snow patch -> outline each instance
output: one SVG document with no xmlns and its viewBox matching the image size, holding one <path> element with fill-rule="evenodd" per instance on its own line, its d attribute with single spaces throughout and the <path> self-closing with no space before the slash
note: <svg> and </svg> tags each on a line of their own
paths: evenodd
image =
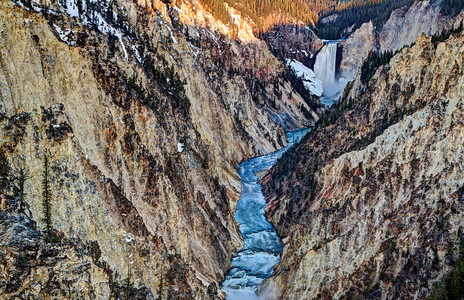
<svg viewBox="0 0 464 300">
<path fill-rule="evenodd" d="M 172 41 L 176 44 L 177 44 L 177 41 L 174 36 L 171 29 L 167 24 L 166 26 L 168 30 L 169 30 Z"/>
<path fill-rule="evenodd" d="M 137 49 L 136 45 L 131 45 L 131 47 L 137 60 L 141 65 L 143 62 L 139 53 Z"/>
<path fill-rule="evenodd" d="M 177 151 L 180 153 L 184 151 L 184 143 L 178 143 L 177 146 Z"/>
<path fill-rule="evenodd" d="M 109 24 L 103 16 L 100 11 L 96 10 L 88 11 L 88 3 L 98 3 L 102 11 L 112 5 L 104 1 L 91 0 L 87 1 L 69 0 L 59 0 L 58 3 L 61 8 L 61 11 L 65 13 L 69 16 L 79 18 L 83 25 L 87 26 L 91 25 L 95 26 L 98 31 L 103 34 L 111 34 L 117 37 L 120 44 L 126 60 L 128 59 L 128 54 L 124 43 L 122 30 L 124 27 L 129 28 L 124 23 L 121 28 L 116 28 Z M 54 24 L 54 27 L 60 36 L 60 38 L 70 46 L 74 46 L 75 42 L 68 38 L 71 31 L 71 29 L 63 29 Z M 39 0 L 33 0 L 31 3 L 32 9 L 37 12 L 41 12 L 45 9 L 42 8 Z M 114 10 L 109 22 L 116 21 L 118 17 L 117 13 Z M 23 8 L 27 9 L 21 0 L 16 0 L 15 3 Z M 140 56 L 135 48 L 134 50 L 137 61 L 141 62 Z M 79 4 L 82 11 L 82 14 L 79 14 Z M 126 38 L 130 41 L 129 37 Z M 53 12 L 50 9 L 49 12 Z"/>
<path fill-rule="evenodd" d="M 79 17 L 79 13 L 77 5 L 74 1 L 75 0 L 66 0 L 65 9 L 65 10 L 69 16 L 74 17 Z"/>
<path fill-rule="evenodd" d="M 128 243 L 132 242 L 135 238 L 132 234 L 130 234 L 126 237 L 125 241 Z"/>
<path fill-rule="evenodd" d="M 315 73 L 309 68 L 304 65 L 300 62 L 292 59 L 287 59 L 287 65 L 294 70 L 296 74 L 303 82 L 305 87 L 310 93 L 319 97 L 323 94 L 323 86 L 321 80 L 317 79 Z"/>
</svg>

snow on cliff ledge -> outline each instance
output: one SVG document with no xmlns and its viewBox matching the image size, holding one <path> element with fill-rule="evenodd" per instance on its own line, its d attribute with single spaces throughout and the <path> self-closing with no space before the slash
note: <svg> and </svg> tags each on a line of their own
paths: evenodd
<svg viewBox="0 0 464 300">
<path fill-rule="evenodd" d="M 322 83 L 318 78 L 317 80 L 315 73 L 309 68 L 304 65 L 300 62 L 292 59 L 287 59 L 287 65 L 293 69 L 298 77 L 302 79 L 305 87 L 310 93 L 319 97 L 323 94 L 323 88 Z"/>
</svg>

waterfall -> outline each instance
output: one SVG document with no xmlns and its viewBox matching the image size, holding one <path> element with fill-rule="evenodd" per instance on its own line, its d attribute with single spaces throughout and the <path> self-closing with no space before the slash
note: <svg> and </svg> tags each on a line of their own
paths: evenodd
<svg viewBox="0 0 464 300">
<path fill-rule="evenodd" d="M 316 57 L 316 61 L 314 67 L 314 72 L 317 78 L 322 82 L 324 91 L 324 95 L 331 96 L 336 90 L 334 92 L 334 88 L 336 85 L 335 77 L 336 67 L 337 43 L 329 42 L 323 47 Z"/>
</svg>

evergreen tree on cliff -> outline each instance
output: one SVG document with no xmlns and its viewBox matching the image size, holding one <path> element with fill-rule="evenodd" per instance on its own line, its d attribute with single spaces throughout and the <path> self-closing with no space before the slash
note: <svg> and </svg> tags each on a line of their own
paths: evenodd
<svg viewBox="0 0 464 300">
<path fill-rule="evenodd" d="M 51 193 L 49 179 L 49 166 L 48 151 L 46 151 L 44 157 L 43 176 L 42 187 L 43 185 L 42 198 L 43 220 L 45 227 L 46 239 L 51 242 L 52 232 L 53 230 L 51 216 Z"/>
</svg>

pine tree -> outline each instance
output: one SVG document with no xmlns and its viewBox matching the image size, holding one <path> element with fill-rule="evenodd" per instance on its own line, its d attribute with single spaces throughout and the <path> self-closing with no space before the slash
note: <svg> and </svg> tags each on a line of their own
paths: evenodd
<svg viewBox="0 0 464 300">
<path fill-rule="evenodd" d="M 134 287 L 133 283 L 131 281 L 131 270 L 132 269 L 128 268 L 128 275 L 126 279 L 125 286 L 125 298 L 126 300 L 130 300 L 132 296 Z"/>
<path fill-rule="evenodd" d="M 46 239 L 51 242 L 52 236 L 52 232 L 53 230 L 51 216 L 51 192 L 49 180 L 49 165 L 48 152 L 46 151 L 44 156 L 43 175 L 43 179 L 42 183 L 43 185 L 42 198 L 43 220 L 45 227 Z"/>
<path fill-rule="evenodd" d="M 28 172 L 24 166 L 20 166 L 20 167 L 14 170 L 14 174 L 12 175 L 13 187 L 12 186 L 13 197 L 16 201 L 16 205 L 18 205 L 20 211 L 24 213 L 27 208 L 30 217 L 32 216 L 32 212 L 30 210 L 29 206 L 25 201 L 25 195 L 26 197 L 25 188 L 25 183 L 26 181 L 29 177 Z"/>
<path fill-rule="evenodd" d="M 162 300 L 163 290 L 163 281 L 164 277 L 163 274 L 164 270 L 163 265 L 161 271 L 161 276 L 158 288 L 158 291 L 157 300 Z"/>
<path fill-rule="evenodd" d="M 6 192 L 8 190 L 10 171 L 10 166 L 5 154 L 3 148 L 4 147 L 0 148 L 0 191 Z"/>
</svg>

